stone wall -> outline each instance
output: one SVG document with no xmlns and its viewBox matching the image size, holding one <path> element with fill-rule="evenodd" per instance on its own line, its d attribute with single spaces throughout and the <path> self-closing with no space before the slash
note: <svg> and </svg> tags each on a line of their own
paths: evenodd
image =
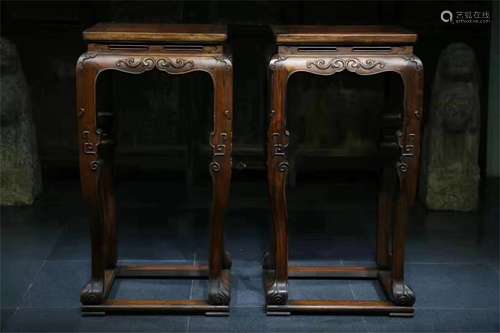
<svg viewBox="0 0 500 333">
<path fill-rule="evenodd" d="M 15 45 L 1 37 L 0 42 L 0 68 L 1 72 L 0 81 L 0 189 L 0 205 L 31 205 L 41 190 L 41 175 L 37 149 L 35 128 L 32 117 L 29 91 Z"/>
</svg>

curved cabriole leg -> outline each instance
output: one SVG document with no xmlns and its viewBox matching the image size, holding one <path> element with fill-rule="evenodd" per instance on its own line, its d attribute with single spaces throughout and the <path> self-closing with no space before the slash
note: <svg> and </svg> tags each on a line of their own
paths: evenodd
<svg viewBox="0 0 500 333">
<path fill-rule="evenodd" d="M 116 210 L 112 184 L 113 168 L 113 143 L 103 131 L 97 126 L 96 107 L 96 94 L 95 90 L 97 78 L 99 71 L 99 58 L 96 54 L 86 53 L 80 57 L 76 68 L 77 90 L 77 109 L 80 151 L 80 172 L 83 198 L 86 204 L 89 217 L 91 244 L 91 279 L 83 288 L 80 295 L 81 303 L 85 305 L 101 304 L 105 299 L 112 281 L 105 281 L 113 278 L 105 271 L 115 269 L 117 256 L 116 249 Z"/>
<path fill-rule="evenodd" d="M 81 303 L 87 305 L 102 303 L 105 297 L 104 290 L 105 265 L 106 263 L 104 249 L 104 228 L 99 199 L 99 176 L 101 160 L 99 154 L 98 146 L 100 142 L 101 132 L 97 129 L 96 116 L 96 102 L 95 85 L 98 72 L 97 67 L 92 64 L 85 62 L 90 58 L 89 54 L 84 54 L 80 58 L 77 64 L 76 72 L 77 88 L 77 109 L 79 133 L 80 153 L 80 172 L 82 192 L 89 216 L 89 220 L 91 241 L 91 279 L 81 292 Z"/>
<path fill-rule="evenodd" d="M 396 305 L 405 306 L 412 306 L 415 302 L 414 292 L 405 283 L 404 273 L 405 253 L 405 242 L 407 234 L 408 208 L 414 204 L 418 181 L 420 150 L 420 122 L 422 115 L 422 101 L 423 69 L 422 64 L 418 58 L 412 56 L 408 58 L 407 64 L 400 73 L 404 82 L 405 98 L 403 128 L 399 141 L 401 152 L 400 161 L 397 162 L 396 169 L 399 186 L 397 193 L 392 242 L 392 263 L 390 290 L 390 298 Z"/>
<path fill-rule="evenodd" d="M 209 272 L 208 303 L 214 305 L 227 305 L 230 301 L 230 285 L 228 269 L 232 266 L 229 254 L 224 251 L 224 237 L 223 224 L 224 214 L 228 204 L 230 187 L 231 169 L 232 134 L 232 78 L 233 74 L 231 60 L 226 57 L 214 69 L 212 73 L 214 84 L 214 129 L 211 135 L 210 141 L 212 148 L 212 160 L 209 167 L 213 183 L 213 194 L 210 247 Z"/>
<path fill-rule="evenodd" d="M 268 305 L 279 305 L 286 304 L 288 299 L 288 241 L 286 187 L 286 180 L 288 169 L 288 164 L 286 154 L 286 149 L 288 145 L 288 131 L 286 130 L 285 101 L 288 74 L 287 70 L 284 66 L 276 64 L 276 59 L 273 59 L 270 66 L 272 70 L 271 77 L 271 117 L 268 132 L 267 162 L 269 194 L 271 203 L 273 224 L 273 235 L 274 239 L 271 250 L 273 254 L 269 255 L 265 265 L 274 269 L 266 279 L 266 299 Z"/>
</svg>

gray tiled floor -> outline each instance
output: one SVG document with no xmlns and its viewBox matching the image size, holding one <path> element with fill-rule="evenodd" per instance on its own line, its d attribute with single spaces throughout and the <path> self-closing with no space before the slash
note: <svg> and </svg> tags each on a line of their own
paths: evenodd
<svg viewBox="0 0 500 333">
<path fill-rule="evenodd" d="M 261 263 L 269 235 L 270 214 L 264 184 L 235 182 L 232 189 L 231 204 L 226 221 L 226 241 L 233 258 L 231 316 L 223 318 L 171 315 L 145 315 L 93 317 L 81 317 L 79 310 L 79 291 L 89 276 L 89 238 L 84 209 L 80 201 L 78 181 L 49 183 L 47 191 L 33 207 L 1 209 L 1 323 L 3 331 L 90 332 L 160 331 L 165 332 L 493 332 L 499 331 L 499 311 L 498 192 L 489 190 L 485 192 L 482 209 L 474 213 L 428 212 L 420 207 L 414 209 L 410 222 L 406 270 L 407 280 L 417 295 L 416 316 L 412 319 L 365 316 L 315 316 L 267 317 L 263 310 L 264 297 L 262 288 Z M 182 184 L 164 184 L 160 182 L 130 182 L 119 185 L 119 255 L 124 261 L 145 263 L 153 261 L 193 263 L 206 260 L 209 206 L 209 190 L 202 189 L 189 200 L 178 194 L 183 192 Z M 354 184 L 354 188 L 317 185 L 304 185 L 290 191 L 290 253 L 294 261 L 322 264 L 350 265 L 371 263 L 374 253 L 374 223 L 375 205 L 373 188 Z M 204 280 L 139 280 L 118 280 L 111 293 L 113 297 L 181 299 L 205 297 L 207 285 Z M 290 298 L 380 299 L 384 296 L 378 285 L 369 281 L 294 280 L 290 284 Z"/>
</svg>

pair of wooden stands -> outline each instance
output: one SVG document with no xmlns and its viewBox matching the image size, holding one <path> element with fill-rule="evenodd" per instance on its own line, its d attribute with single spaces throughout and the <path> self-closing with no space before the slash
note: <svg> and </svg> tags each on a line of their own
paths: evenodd
<svg viewBox="0 0 500 333">
<path fill-rule="evenodd" d="M 111 24 L 99 24 L 83 32 L 89 48 L 77 62 L 77 109 L 80 145 L 80 169 L 83 193 L 90 215 L 92 258 L 91 279 L 81 292 L 82 311 L 87 314 L 120 311 L 184 312 L 223 315 L 229 313 L 231 260 L 224 248 L 223 219 L 229 196 L 231 168 L 233 102 L 233 67 L 226 41 L 226 27 L 207 25 Z M 408 208 L 415 200 L 419 162 L 422 109 L 423 69 L 421 61 L 412 54 L 417 35 L 401 29 L 375 26 L 332 27 L 312 26 L 288 26 L 273 28 L 279 52 L 270 60 L 271 86 L 271 105 L 269 119 L 267 152 L 268 186 L 273 218 L 273 244 L 264 261 L 267 314 L 288 314 L 296 312 L 366 313 L 400 315 L 413 315 L 414 294 L 404 281 L 404 249 Z M 112 181 L 114 144 L 112 121 L 107 120 L 107 114 L 96 113 L 96 82 L 100 73 L 109 69 L 139 75 L 154 69 L 177 75 L 203 70 L 211 76 L 214 89 L 213 129 L 208 142 L 212 148 L 212 159 L 208 166 L 213 182 L 213 189 L 209 265 L 185 265 L 122 266 L 117 263 L 115 201 Z M 343 71 L 364 75 L 394 72 L 400 75 L 404 86 L 404 111 L 401 115 L 399 129 L 391 135 L 383 135 L 379 143 L 379 158 L 373 161 L 380 168 L 380 183 L 377 226 L 377 251 L 375 267 L 309 267 L 288 265 L 288 245 L 286 183 L 288 167 L 287 152 L 289 133 L 286 127 L 286 102 L 287 82 L 293 73 L 306 72 L 318 75 L 331 75 Z M 175 300 L 167 301 L 139 300 L 110 300 L 108 295 L 116 277 L 155 277 L 208 278 L 208 296 L 206 300 Z M 389 301 L 288 300 L 288 278 L 358 278 L 379 280 Z"/>
</svg>

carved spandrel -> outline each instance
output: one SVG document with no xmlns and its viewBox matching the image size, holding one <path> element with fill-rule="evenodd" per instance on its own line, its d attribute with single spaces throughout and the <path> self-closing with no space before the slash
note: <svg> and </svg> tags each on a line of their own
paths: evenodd
<svg viewBox="0 0 500 333">
<path fill-rule="evenodd" d="M 345 70 L 356 73 L 375 73 L 385 68 L 386 65 L 384 61 L 377 59 L 373 59 L 369 58 L 365 59 L 353 58 L 352 57 L 344 58 L 338 57 L 340 58 L 323 58 L 311 60 L 306 62 L 306 68 L 315 71 L 319 73 L 334 73 L 341 72 Z"/>
<path fill-rule="evenodd" d="M 140 58 L 128 57 L 130 58 L 121 59 L 116 62 L 115 66 L 118 68 L 125 68 L 134 69 L 140 71 L 147 71 L 153 69 L 155 66 L 155 60 L 152 58 Z"/>
<path fill-rule="evenodd" d="M 156 61 L 156 65 L 157 69 L 162 70 L 186 71 L 190 70 L 194 68 L 194 62 L 195 61 L 181 58 L 176 58 L 175 60 L 168 58 L 160 58 Z"/>
<path fill-rule="evenodd" d="M 191 71 L 195 68 L 195 61 L 192 59 L 184 58 L 154 57 L 125 57 L 127 58 L 120 59 L 115 62 L 115 67 L 120 70 L 135 73 L 140 73 L 151 70 L 155 68 L 159 70 L 168 72 L 169 73 L 183 73 Z"/>
</svg>

